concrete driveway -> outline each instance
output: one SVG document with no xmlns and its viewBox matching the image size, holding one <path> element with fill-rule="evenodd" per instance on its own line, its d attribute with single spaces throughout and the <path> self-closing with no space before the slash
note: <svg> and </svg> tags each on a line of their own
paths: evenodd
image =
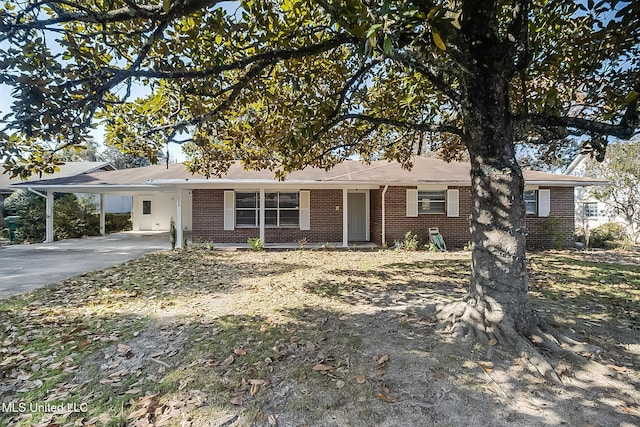
<svg viewBox="0 0 640 427">
<path fill-rule="evenodd" d="M 93 237 L 78 239 L 72 239 L 50 243 L 23 245 L 0 246 L 0 299 L 32 290 L 80 274 L 112 266 L 148 253 L 170 249 L 170 245 L 168 233 L 146 232 L 124 232 L 109 235 L 105 237 Z"/>
</svg>

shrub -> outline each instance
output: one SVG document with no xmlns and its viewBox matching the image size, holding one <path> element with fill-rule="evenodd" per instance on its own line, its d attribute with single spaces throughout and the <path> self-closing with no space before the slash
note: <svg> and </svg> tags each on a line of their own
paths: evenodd
<svg viewBox="0 0 640 427">
<path fill-rule="evenodd" d="M 553 215 L 549 215 L 549 216 L 545 218 L 543 226 L 543 235 L 549 246 L 554 249 L 561 250 L 567 237 L 567 236 L 563 229 L 562 225 L 562 221 L 557 217 Z"/>
<path fill-rule="evenodd" d="M 95 206 L 87 199 L 78 199 L 74 194 L 57 194 L 54 199 L 54 236 L 56 240 L 99 234 L 99 218 L 95 214 Z M 16 232 L 16 242 L 35 242 L 44 240 L 46 233 L 46 203 L 45 199 L 31 192 L 24 190 L 20 190 L 15 192 L 5 200 L 4 205 L 7 214 L 20 216 L 20 226 Z"/>
<path fill-rule="evenodd" d="M 403 240 L 400 242 L 396 242 L 396 247 L 409 251 L 414 251 L 418 249 L 420 245 L 419 241 L 418 236 L 410 231 L 408 231 L 404 236 Z"/>
<path fill-rule="evenodd" d="M 131 214 L 129 213 L 105 213 L 105 227 L 107 233 L 111 233 L 124 231 L 128 231 L 132 229 Z"/>
<path fill-rule="evenodd" d="M 609 249 L 617 247 L 616 242 L 626 239 L 626 234 L 623 227 L 619 224 L 614 222 L 604 224 L 592 230 L 589 239 L 589 247 Z"/>
<path fill-rule="evenodd" d="M 251 250 L 257 251 L 261 251 L 264 250 L 264 244 L 262 240 L 258 237 L 254 237 L 256 238 L 249 238 L 247 241 Z"/>
</svg>

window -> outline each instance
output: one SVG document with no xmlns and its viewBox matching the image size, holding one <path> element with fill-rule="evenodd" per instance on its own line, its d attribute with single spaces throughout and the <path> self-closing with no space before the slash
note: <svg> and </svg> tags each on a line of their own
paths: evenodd
<svg viewBox="0 0 640 427">
<path fill-rule="evenodd" d="M 596 202 L 587 202 L 583 204 L 584 212 L 585 217 L 590 218 L 594 218 L 598 217 L 598 203 Z"/>
<path fill-rule="evenodd" d="M 299 193 L 265 193 L 265 226 L 278 227 L 297 227 L 299 224 Z"/>
<path fill-rule="evenodd" d="M 265 227 L 299 227 L 299 193 L 279 193 L 265 193 Z M 258 192 L 245 193 L 237 192 L 235 196 L 236 226 L 241 227 L 259 227 L 260 223 L 260 198 Z"/>
<path fill-rule="evenodd" d="M 537 214 L 537 191 L 535 190 L 532 190 L 528 191 L 524 191 L 524 197 L 526 210 L 526 214 Z"/>
<path fill-rule="evenodd" d="M 446 201 L 446 191 L 418 191 L 418 214 L 443 214 L 447 211 L 445 209 Z"/>
<path fill-rule="evenodd" d="M 235 205 L 236 215 L 235 222 L 237 227 L 259 227 L 259 194 L 255 192 L 247 193 L 243 193 L 237 192 L 235 196 Z"/>
<path fill-rule="evenodd" d="M 151 213 L 151 200 L 143 200 L 142 203 L 142 214 L 145 215 L 150 215 Z"/>
</svg>

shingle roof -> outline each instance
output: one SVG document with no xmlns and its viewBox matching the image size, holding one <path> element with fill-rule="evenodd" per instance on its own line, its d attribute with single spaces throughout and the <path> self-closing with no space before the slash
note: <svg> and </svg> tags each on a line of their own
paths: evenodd
<svg viewBox="0 0 640 427">
<path fill-rule="evenodd" d="M 416 185 L 432 183 L 470 185 L 470 167 L 468 163 L 453 162 L 449 163 L 438 159 L 420 157 L 414 159 L 412 170 L 403 169 L 397 162 L 375 161 L 368 164 L 355 160 L 345 161 L 328 171 L 317 168 L 308 168 L 290 173 L 284 183 L 311 183 L 332 185 L 362 183 L 379 184 Z M 121 190 L 151 188 L 164 185 L 188 184 L 194 187 L 221 184 L 229 185 L 233 183 L 270 182 L 277 186 L 273 171 L 264 170 L 247 170 L 239 163 L 232 165 L 227 173 L 220 177 L 207 178 L 201 175 L 193 175 L 185 169 L 184 165 L 177 163 L 168 165 L 157 165 L 139 168 L 102 172 L 97 172 L 43 181 L 30 182 L 29 186 L 34 188 L 91 187 L 112 187 Z M 525 181 L 531 185 L 556 185 L 573 186 L 606 184 L 604 181 L 536 171 L 524 171 Z"/>
<path fill-rule="evenodd" d="M 41 177 L 33 177 L 25 181 L 22 180 L 18 177 L 11 179 L 9 174 L 4 174 L 4 168 L 0 167 L 0 190 L 9 192 L 13 191 L 10 187 L 10 185 L 17 184 L 37 182 L 48 180 L 72 177 L 78 175 L 101 171 L 112 171 L 116 169 L 108 162 L 68 162 L 59 166 L 60 170 L 50 175 L 44 175 Z"/>
</svg>

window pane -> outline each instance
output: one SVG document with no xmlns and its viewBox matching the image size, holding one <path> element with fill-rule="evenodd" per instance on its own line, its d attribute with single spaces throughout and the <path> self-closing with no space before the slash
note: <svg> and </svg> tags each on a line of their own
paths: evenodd
<svg viewBox="0 0 640 427">
<path fill-rule="evenodd" d="M 584 204 L 584 206 L 585 216 L 590 218 L 597 217 L 598 215 L 598 206 L 597 202 L 588 202 Z"/>
<path fill-rule="evenodd" d="M 266 209 L 265 212 L 265 225 L 270 226 L 277 226 L 277 210 L 270 210 Z"/>
<path fill-rule="evenodd" d="M 236 208 L 257 208 L 257 202 L 258 198 L 256 193 L 236 193 L 235 198 L 236 196 Z"/>
<path fill-rule="evenodd" d="M 142 213 L 143 215 L 147 215 L 151 214 L 151 201 L 149 200 L 143 200 L 142 205 Z"/>
<path fill-rule="evenodd" d="M 278 200 L 277 202 L 278 193 L 265 193 L 265 207 L 268 208 L 277 208 L 278 206 Z"/>
<path fill-rule="evenodd" d="M 445 214 L 445 191 L 429 192 L 431 191 L 422 191 L 418 193 L 418 213 L 441 214 Z"/>
<path fill-rule="evenodd" d="M 444 191 L 432 192 L 428 192 L 424 191 L 426 192 L 419 192 L 418 198 L 420 199 L 424 199 L 437 200 L 444 201 L 445 199 L 445 193 Z"/>
<path fill-rule="evenodd" d="M 257 225 L 256 216 L 257 210 L 236 210 L 236 225 L 248 225 L 255 226 Z"/>
<path fill-rule="evenodd" d="M 280 210 L 280 226 L 299 226 L 299 210 Z"/>
<path fill-rule="evenodd" d="M 524 194 L 525 203 L 526 209 L 526 213 L 529 214 L 536 214 L 537 212 L 537 191 L 533 190 L 529 191 L 525 191 Z"/>
<path fill-rule="evenodd" d="M 279 208 L 298 208 L 299 206 L 298 193 L 279 193 Z"/>
</svg>

